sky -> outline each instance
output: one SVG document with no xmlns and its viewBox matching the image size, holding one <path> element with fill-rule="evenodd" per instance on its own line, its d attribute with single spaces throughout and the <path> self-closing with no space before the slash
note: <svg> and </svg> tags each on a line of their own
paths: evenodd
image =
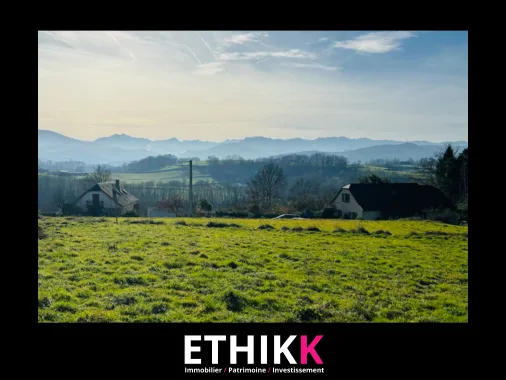
<svg viewBox="0 0 506 380">
<path fill-rule="evenodd" d="M 156 140 L 167 139 L 220 141 L 255 136 L 278 138 L 313 138 L 338 136 L 402 140 L 453 141 L 468 140 L 468 31 L 158 31 L 38 31 L 38 127 L 83 140 L 90 140 L 115 134 L 124 134 Z"/>
</svg>

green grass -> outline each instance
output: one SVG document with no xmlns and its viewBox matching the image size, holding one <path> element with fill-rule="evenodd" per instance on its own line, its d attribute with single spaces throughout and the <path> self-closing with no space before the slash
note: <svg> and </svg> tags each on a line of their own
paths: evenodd
<svg viewBox="0 0 506 380">
<path fill-rule="evenodd" d="M 162 224 L 132 224 L 133 219 L 122 218 L 117 225 L 113 218 L 43 218 L 38 221 L 45 233 L 38 246 L 38 312 L 40 322 L 366 322 L 468 322 L 468 246 L 467 227 L 420 221 L 395 221 L 373 222 L 317 220 L 164 219 Z M 392 234 L 377 233 L 378 229 Z M 186 220 L 186 225 L 174 223 Z"/>
<path fill-rule="evenodd" d="M 171 166 L 155 172 L 137 173 L 112 173 L 112 178 L 116 179 L 118 178 L 123 181 L 130 183 L 135 183 L 151 181 L 158 182 L 166 182 L 185 179 L 188 180 L 189 172 L 188 165 L 185 166 L 177 165 L 175 166 Z M 199 165 L 193 165 L 193 180 L 197 181 L 201 180 L 214 182 L 214 179 L 204 172 L 199 170 Z"/>
</svg>

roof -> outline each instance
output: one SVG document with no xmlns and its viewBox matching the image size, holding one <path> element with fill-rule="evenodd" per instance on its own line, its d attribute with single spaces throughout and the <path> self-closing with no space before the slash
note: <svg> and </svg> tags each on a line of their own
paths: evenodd
<svg viewBox="0 0 506 380">
<path fill-rule="evenodd" d="M 331 203 L 335 201 L 343 189 L 348 189 L 364 211 L 380 211 L 385 214 L 408 215 L 427 209 L 452 208 L 453 206 L 449 199 L 438 189 L 429 185 L 423 185 L 415 183 L 401 183 L 369 184 L 355 183 L 344 186 L 338 193 Z"/>
<path fill-rule="evenodd" d="M 114 199 L 114 194 L 116 194 L 116 201 L 120 206 L 124 206 L 138 201 L 138 199 L 131 194 L 125 189 L 120 186 L 120 191 L 117 190 L 115 181 L 109 181 L 105 182 L 98 183 L 93 186 L 83 193 L 76 201 L 78 200 L 87 193 L 93 191 L 97 191 L 102 192 L 109 196 L 112 199 Z"/>
</svg>

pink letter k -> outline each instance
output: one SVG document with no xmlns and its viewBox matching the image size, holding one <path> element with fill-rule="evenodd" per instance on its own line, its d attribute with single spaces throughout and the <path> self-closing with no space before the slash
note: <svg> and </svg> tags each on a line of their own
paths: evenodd
<svg viewBox="0 0 506 380">
<path fill-rule="evenodd" d="M 315 349 L 316 344 L 320 341 L 323 336 L 324 335 L 319 335 L 315 337 L 309 346 L 307 346 L 307 336 L 302 334 L 301 339 L 301 364 L 307 364 L 307 357 L 308 353 L 312 355 L 313 358 L 317 364 L 323 364 L 322 360 L 316 352 Z"/>
</svg>

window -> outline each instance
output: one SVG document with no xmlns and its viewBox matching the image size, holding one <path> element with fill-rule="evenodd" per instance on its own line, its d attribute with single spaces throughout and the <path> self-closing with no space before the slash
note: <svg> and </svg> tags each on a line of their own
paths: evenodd
<svg viewBox="0 0 506 380">
<path fill-rule="evenodd" d="M 337 211 L 337 216 L 338 218 L 342 218 L 343 216 L 343 211 L 339 209 Z"/>
<path fill-rule="evenodd" d="M 343 193 L 342 196 L 342 201 L 346 203 L 349 203 L 350 201 L 350 194 L 348 193 Z"/>
<path fill-rule="evenodd" d="M 94 205 L 98 205 L 99 203 L 99 194 L 92 194 L 92 202 Z"/>
</svg>

